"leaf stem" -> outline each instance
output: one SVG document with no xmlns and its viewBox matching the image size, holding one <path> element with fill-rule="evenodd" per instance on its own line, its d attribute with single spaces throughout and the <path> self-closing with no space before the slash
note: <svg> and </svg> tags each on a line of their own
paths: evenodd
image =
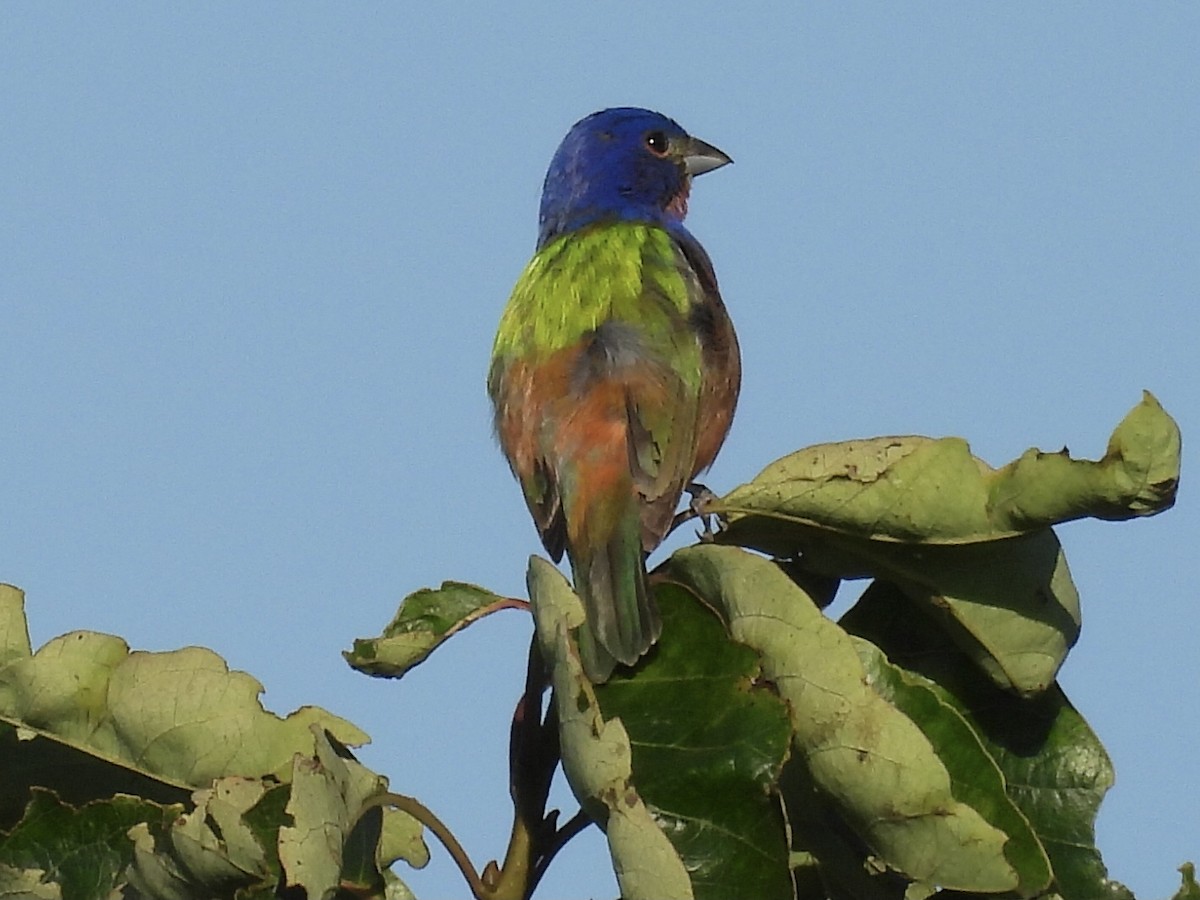
<svg viewBox="0 0 1200 900">
<path fill-rule="evenodd" d="M 449 853 L 467 881 L 474 897 L 478 900 L 494 900 L 494 893 L 483 881 L 474 868 L 467 853 L 447 826 L 427 807 L 415 798 L 405 795 L 393 793 L 384 793 L 368 801 L 367 806 L 390 806 L 409 814 L 432 832 Z"/>
<path fill-rule="evenodd" d="M 526 599 L 506 597 L 498 600 L 481 608 L 481 617 L 488 615 L 501 610 L 510 608 L 528 612 L 531 610 L 531 604 Z"/>
</svg>

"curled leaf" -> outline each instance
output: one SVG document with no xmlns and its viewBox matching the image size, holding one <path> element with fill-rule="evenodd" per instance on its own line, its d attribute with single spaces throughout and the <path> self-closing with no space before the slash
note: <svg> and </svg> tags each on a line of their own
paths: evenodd
<svg viewBox="0 0 1200 900">
<path fill-rule="evenodd" d="M 1172 505 L 1178 482 L 1181 444 L 1178 427 L 1149 392 L 1115 429 L 1104 457 L 1096 462 L 1032 450 L 998 471 L 972 456 L 966 443 L 956 438 L 897 437 L 823 445 L 802 450 L 768 466 L 756 479 L 703 506 L 726 523 L 717 541 L 763 550 L 819 576 L 842 578 L 872 576 L 895 584 L 943 616 L 950 632 L 997 684 L 1028 696 L 1049 688 L 1080 629 L 1079 598 L 1051 524 L 1085 516 L 1114 519 L 1156 514 Z"/>
<path fill-rule="evenodd" d="M 755 479 L 704 505 L 704 512 L 722 517 L 729 525 L 729 542 L 771 534 L 770 551 L 786 557 L 805 542 L 811 529 L 875 541 L 932 544 L 960 544 L 1006 538 L 1085 516 L 1116 520 L 1155 514 L 1173 505 L 1179 475 L 1181 444 L 1178 426 L 1148 391 L 1112 434 L 1105 456 L 1100 461 L 1074 460 L 1066 454 L 1031 450 L 998 471 L 971 455 L 969 445 L 960 438 L 888 437 L 813 446 L 769 464 Z"/>
<path fill-rule="evenodd" d="M 582 603 L 561 574 L 548 562 L 535 556 L 530 559 L 527 581 L 535 616 L 539 647 L 550 671 L 558 718 L 563 768 L 573 791 L 605 830 L 622 896 L 628 900 L 690 900 L 694 896 L 688 874 L 670 842 L 656 824 L 632 781 L 630 738 L 619 719 L 604 719 L 591 684 L 585 677 L 570 630 L 583 622 Z"/>
<path fill-rule="evenodd" d="M 1080 600 L 1059 541 L 1051 529 L 994 542 L 951 546 L 915 547 L 872 541 L 857 548 L 882 581 L 894 584 L 930 611 L 963 649 L 996 684 L 1024 695 L 1034 695 L 1048 689 L 1079 634 L 1081 623 Z"/>
<path fill-rule="evenodd" d="M 398 678 L 422 662 L 439 646 L 456 633 L 481 618 L 499 609 L 523 604 L 470 584 L 446 581 L 437 589 L 421 589 L 407 596 L 380 637 L 357 639 L 350 651 L 343 652 L 343 656 L 352 667 L 366 674 L 378 677 Z"/>
</svg>

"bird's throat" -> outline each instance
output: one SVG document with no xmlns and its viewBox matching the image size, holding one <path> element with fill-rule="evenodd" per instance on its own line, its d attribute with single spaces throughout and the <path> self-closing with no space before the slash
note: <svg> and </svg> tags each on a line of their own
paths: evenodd
<svg viewBox="0 0 1200 900">
<path fill-rule="evenodd" d="M 666 213 L 670 216 L 682 222 L 687 215 L 691 181 L 691 177 L 686 177 L 679 191 L 669 202 L 666 207 Z"/>
</svg>

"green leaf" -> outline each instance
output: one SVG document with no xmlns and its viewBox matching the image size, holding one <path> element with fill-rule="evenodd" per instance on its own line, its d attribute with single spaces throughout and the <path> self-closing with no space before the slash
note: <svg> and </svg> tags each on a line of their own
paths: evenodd
<svg viewBox="0 0 1200 900">
<path fill-rule="evenodd" d="M 1028 821 L 1008 795 L 1003 774 L 969 723 L 935 683 L 915 673 L 890 663 L 875 644 L 859 639 L 855 643 L 873 689 L 912 720 L 926 736 L 949 773 L 954 797 L 975 809 L 991 824 L 1009 837 L 1004 849 L 1005 857 L 1021 879 L 1014 892 L 1023 897 L 1033 897 L 1049 887 L 1052 877 L 1049 859 Z"/>
<path fill-rule="evenodd" d="M 1174 505 L 1180 475 L 1181 435 L 1177 425 L 1150 392 L 1144 392 L 1142 401 L 1130 411 L 1113 432 L 1103 458 L 1099 462 L 1072 461 L 1066 453 L 1046 454 L 1032 449 L 997 474 L 992 484 L 990 500 L 993 518 L 1011 522 L 1014 528 L 1027 529 L 1085 517 L 1119 520 L 1158 514 Z"/>
<path fill-rule="evenodd" d="M 21 590 L 11 585 L 0 583 L 0 667 L 14 660 L 30 656 L 32 652 L 24 609 L 24 595 Z"/>
<path fill-rule="evenodd" d="M 120 794 L 136 796 L 164 805 L 187 802 L 190 792 L 188 788 L 164 781 L 129 766 L 101 759 L 86 750 L 0 720 L 0 803 L 0 829 L 12 827 L 22 816 L 34 786 L 52 786 L 59 798 L 74 806 Z"/>
<path fill-rule="evenodd" d="M 263 687 L 246 673 L 232 672 L 213 652 L 196 647 L 167 653 L 131 652 L 118 637 L 79 631 L 52 640 L 32 656 L 21 647 L 25 627 L 19 592 L 0 590 L 0 619 L 11 651 L 0 671 L 0 826 L 14 829 L 0 844 L 7 853 L 46 818 L 42 787 L 51 786 L 76 809 L 56 797 L 52 827 L 72 841 L 80 823 L 96 823 L 106 810 L 122 809 L 121 831 L 106 848 L 131 866 L 130 878 L 146 896 L 187 898 L 223 895 L 240 889 L 246 898 L 273 892 L 281 871 L 295 871 L 297 882 L 315 886 L 329 873 L 320 864 L 350 852 L 348 871 L 334 874 L 351 882 L 373 868 L 369 886 L 382 892 L 386 887 L 378 869 L 401 857 L 419 866 L 428 858 L 418 825 L 410 817 L 389 809 L 355 832 L 365 796 L 383 791 L 385 782 L 350 758 L 343 743 L 365 743 L 366 735 L 342 719 L 309 706 L 283 719 L 265 711 L 258 699 Z M 36 859 L 0 857 L 21 884 L 30 881 L 21 871 L 41 869 L 71 897 L 68 883 Z M 144 819 L 126 814 L 122 792 L 176 804 L 165 821 L 161 805 L 139 798 Z M 305 782 L 294 791 L 277 786 L 299 772 Z M 61 853 L 83 858 L 66 844 L 50 845 L 56 861 Z M 402 890 L 394 878 L 386 888 L 398 897 Z M 298 822 L 305 826 L 303 836 L 286 829 Z M 193 811 L 180 814 L 187 800 Z"/>
<path fill-rule="evenodd" d="M 271 849 L 278 827 L 257 833 L 244 819 L 245 814 L 259 803 L 271 787 L 262 781 L 237 777 L 218 780 L 210 789 L 197 791 L 194 796 L 194 809 L 177 817 L 167 829 L 154 829 L 144 822 L 130 829 L 129 836 L 134 846 L 134 857 L 127 874 L 129 883 L 143 895 L 161 900 L 184 900 L 214 896 L 231 896 L 236 891 L 273 889 L 279 878 L 278 860 Z"/>
<path fill-rule="evenodd" d="M 1100 802 L 1113 781 L 1112 765 L 1100 742 L 1056 685 L 1035 698 L 1022 698 L 1000 689 L 975 669 L 926 612 L 895 587 L 876 582 L 840 621 L 848 630 L 876 644 L 893 663 L 923 677 L 941 701 L 957 709 L 1005 778 L 1006 792 L 1030 824 L 1049 857 L 1055 880 L 1054 889 L 1064 897 L 1131 898 L 1124 888 L 1109 879 L 1094 841 L 1094 821 Z"/>
<path fill-rule="evenodd" d="M 50 791 L 35 789 L 23 818 L 0 842 L 0 865 L 20 870 L 42 870 L 45 881 L 59 884 L 64 900 L 82 900 L 86 898 L 106 898 L 125 881 L 125 871 L 133 857 L 133 845 L 128 836 L 131 827 L 149 822 L 161 830 L 180 811 L 179 807 L 163 807 L 140 798 L 124 796 L 89 803 L 77 808 L 61 802 Z"/>
<path fill-rule="evenodd" d="M 797 546 L 809 539 L 809 529 L 838 533 L 860 539 L 928 544 L 956 544 L 1001 539 L 1088 515 L 1113 520 L 1154 514 L 1172 506 L 1178 482 L 1181 444 L 1178 427 L 1148 391 L 1114 431 L 1104 458 L 1097 462 L 1070 459 L 1066 454 L 1032 450 L 998 471 L 971 455 L 968 444 L 959 438 L 889 437 L 812 446 L 772 463 L 752 481 L 705 505 L 703 511 L 726 519 L 732 533 L 757 537 L 774 532 L 773 540 Z"/>
<path fill-rule="evenodd" d="M 332 743 L 326 733 L 315 725 L 311 730 L 315 755 L 296 754 L 291 785 L 234 777 L 225 778 L 194 795 L 194 809 L 175 818 L 166 829 L 154 829 L 143 822 L 129 831 L 136 848 L 128 879 L 141 894 L 161 900 L 189 900 L 220 896 L 274 896 L 279 881 L 302 886 L 310 897 L 328 896 L 341 887 L 360 897 L 383 896 L 387 887 L 381 868 L 397 858 L 395 839 L 403 832 L 407 837 L 404 858 L 416 867 L 429 861 L 416 820 L 398 811 L 368 805 L 368 801 L 387 790 L 385 780 L 369 772 Z M 392 851 L 383 849 L 384 833 L 392 829 Z M 392 879 L 393 893 L 398 893 L 398 879 Z"/>
<path fill-rule="evenodd" d="M 1028 696 L 1048 689 L 1079 634 L 1081 619 L 1079 598 L 1060 544 L 1053 531 L 1045 530 L 1001 541 L 959 546 L 933 546 L 916 549 L 893 544 L 873 543 L 863 546 L 862 559 L 868 559 L 883 580 L 892 582 L 934 614 L 950 636 L 996 684 Z"/>
<path fill-rule="evenodd" d="M 851 637 L 822 614 L 813 601 L 774 563 L 736 548 L 707 545 L 679 550 L 668 563 L 667 576 L 684 584 L 726 616 L 732 636 L 760 653 L 764 676 L 775 684 L 791 712 L 795 746 L 818 788 L 833 800 L 844 817 L 881 860 L 910 879 L 955 889 L 994 892 L 1014 890 L 1020 880 L 1002 853 L 1007 836 L 953 795 L 950 776 L 930 743 L 912 721 L 872 690 Z"/>
<path fill-rule="evenodd" d="M 893 583 L 937 613 L 942 624 L 972 658 L 999 685 L 1030 696 L 1046 689 L 1053 681 L 1068 652 L 1078 638 L 1081 618 L 1078 594 L 1057 537 L 1048 529 L 985 543 L 923 545 L 851 538 L 841 534 L 813 532 L 804 545 L 793 545 L 772 532 L 763 540 L 736 525 L 716 537 L 720 543 L 738 543 L 779 554 L 801 556 L 792 566 L 839 577 L 858 577 L 869 573 Z M 769 519 L 758 519 L 755 528 L 769 526 Z"/>
<path fill-rule="evenodd" d="M 769 687 L 761 683 L 757 654 L 731 640 L 719 619 L 678 585 L 659 584 L 654 592 L 664 622 L 663 637 L 647 661 L 632 672 L 623 670 L 595 690 L 603 717 L 622 721 L 632 746 L 632 783 L 682 859 L 697 898 L 748 897 L 785 900 L 794 896 L 783 810 L 773 787 L 788 751 L 791 729 L 786 707 Z"/>
<path fill-rule="evenodd" d="M 1200 886 L 1195 879 L 1195 866 L 1189 862 L 1183 864 L 1179 869 L 1182 881 L 1179 891 L 1173 896 L 1172 900 L 1200 900 Z"/>
<path fill-rule="evenodd" d="M 279 830 L 279 857 L 288 884 L 302 886 L 310 897 L 321 897 L 341 884 L 347 861 L 346 849 L 352 852 L 347 877 L 356 884 L 368 883 L 382 886 L 382 875 L 377 878 L 364 873 L 364 868 L 374 863 L 363 854 L 374 854 L 364 847 L 364 835 L 355 830 L 365 811 L 368 829 L 376 814 L 373 809 L 364 809 L 369 800 L 386 792 L 387 782 L 335 747 L 323 730 L 313 727 L 316 746 L 316 757 L 296 756 L 291 780 L 292 788 L 286 811 L 294 823 Z M 406 814 L 389 809 L 385 814 L 405 823 L 415 837 L 409 862 L 418 868 L 428 862 L 428 850 L 419 838 L 420 826 Z M 374 834 L 377 839 L 383 828 L 381 824 Z"/>
<path fill-rule="evenodd" d="M 847 822 L 836 801 L 816 786 L 803 758 L 793 757 L 784 768 L 780 783 L 780 790 L 786 801 L 790 826 L 799 900 L 906 900 L 906 891 L 916 883 L 886 866 Z"/>
<path fill-rule="evenodd" d="M 551 675 L 554 703 L 558 717 L 563 769 L 575 795 L 605 831 L 619 886 L 624 900 L 690 900 L 694 897 L 687 871 L 667 837 L 662 833 L 632 781 L 632 750 L 628 734 L 619 719 L 606 720 L 601 713 L 592 684 L 584 677 L 576 646 L 570 632 L 583 622 L 583 605 L 562 574 L 547 561 L 534 556 L 530 560 L 527 581 L 534 612 L 539 647 Z"/>
<path fill-rule="evenodd" d="M 448 581 L 437 589 L 421 589 L 407 596 L 380 637 L 355 640 L 352 650 L 343 652 L 343 657 L 356 670 L 375 677 L 398 678 L 425 660 L 431 652 L 456 633 L 481 618 L 502 608 L 523 607 L 522 602 L 502 597 L 475 585 Z"/>
<path fill-rule="evenodd" d="M 796 560 L 811 573 L 842 578 L 873 576 L 898 584 L 911 596 L 947 613 L 943 624 L 997 684 L 1031 696 L 1050 686 L 1080 630 L 1079 599 L 1051 524 L 1085 516 L 1115 519 L 1158 513 L 1173 504 L 1179 471 L 1180 438 L 1176 424 L 1148 392 L 1116 429 L 1100 462 L 1071 460 L 1065 452 L 1048 454 L 1034 450 L 996 471 L 972 456 L 963 440 L 914 437 L 882 438 L 807 448 L 770 465 L 756 479 L 703 507 L 726 522 L 716 541 L 758 549 L 783 559 Z"/>
<path fill-rule="evenodd" d="M 17 869 L 0 863 L 0 898 L 7 900 L 61 900 L 62 896 L 61 886 L 56 883 L 43 881 L 46 872 L 36 869 Z"/>
<path fill-rule="evenodd" d="M 73 767 L 91 769 L 76 780 L 88 779 L 101 769 L 111 770 L 104 778 L 126 779 L 131 772 L 179 789 L 202 787 L 225 775 L 289 777 L 294 753 L 311 748 L 310 724 L 320 724 L 351 746 L 366 742 L 368 736 L 348 722 L 316 707 L 305 707 L 282 719 L 264 710 L 259 699 L 263 686 L 247 673 L 231 671 L 213 651 L 195 647 L 163 653 L 130 652 L 124 641 L 111 635 L 79 631 L 53 639 L 31 656 L 13 658 L 0 668 L 0 723 L 8 723 L 21 741 L 40 737 L 42 749 L 57 743 L 57 761 L 70 759 Z M 16 785 L 6 777 L 0 797 L 10 813 L 13 794 L 28 788 L 34 774 L 46 784 L 57 784 L 57 780 L 46 780 L 47 771 L 28 760 L 17 773 L 25 782 Z M 0 725 L 0 742 L 12 744 L 13 733 Z"/>
</svg>

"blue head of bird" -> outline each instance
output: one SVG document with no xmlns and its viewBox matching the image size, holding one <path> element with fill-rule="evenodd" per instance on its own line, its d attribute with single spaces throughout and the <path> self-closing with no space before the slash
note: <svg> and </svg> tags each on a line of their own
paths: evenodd
<svg viewBox="0 0 1200 900">
<path fill-rule="evenodd" d="M 563 139 L 552 160 L 544 182 L 539 219 L 539 249 L 564 234 L 604 221 L 642 221 L 678 228 L 686 213 L 691 178 L 731 162 L 730 157 L 715 147 L 688 134 L 677 122 L 659 113 L 640 108 L 624 107 L 598 111 L 577 122 Z"/>
</svg>

